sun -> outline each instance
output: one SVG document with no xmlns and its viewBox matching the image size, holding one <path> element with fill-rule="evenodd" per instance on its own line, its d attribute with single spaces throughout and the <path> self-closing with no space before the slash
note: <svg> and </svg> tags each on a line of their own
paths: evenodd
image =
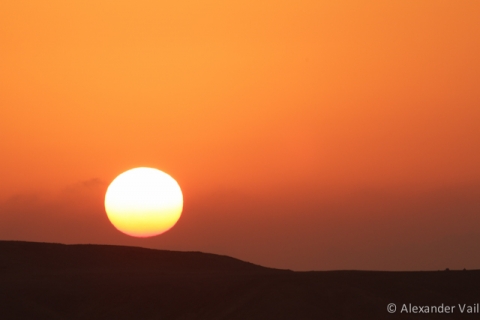
<svg viewBox="0 0 480 320">
<path fill-rule="evenodd" d="M 128 235 L 136 237 L 150 237 L 162 234 L 174 226 L 179 219 L 183 208 L 183 196 L 179 185 L 171 176 L 157 169 L 144 167 L 139 167 L 127 171 L 116 177 L 108 187 L 105 197 L 105 207 L 107 215 L 111 223 L 120 231 Z"/>
</svg>

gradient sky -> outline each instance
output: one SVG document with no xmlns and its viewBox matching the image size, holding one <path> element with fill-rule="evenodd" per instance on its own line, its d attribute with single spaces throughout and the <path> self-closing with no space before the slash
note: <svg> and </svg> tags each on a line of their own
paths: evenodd
<svg viewBox="0 0 480 320">
<path fill-rule="evenodd" d="M 77 243 L 121 244 L 173 250 L 201 251 L 224 254 L 267 266 L 299 270 L 360 269 L 413 270 L 480 267 L 480 2 L 431 0 L 373 1 L 102 1 L 34 1 L 5 0 L 0 2 L 0 239 Z M 176 226 L 163 235 L 148 239 L 134 239 L 120 233 L 109 223 L 102 204 L 107 186 L 119 173 L 138 166 L 155 167 L 172 175 L 184 190 L 185 210 Z"/>
</svg>

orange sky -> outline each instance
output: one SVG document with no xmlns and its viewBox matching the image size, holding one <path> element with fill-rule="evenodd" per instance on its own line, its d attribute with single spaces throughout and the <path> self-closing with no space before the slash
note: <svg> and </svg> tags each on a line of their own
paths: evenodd
<svg viewBox="0 0 480 320">
<path fill-rule="evenodd" d="M 480 193 L 480 2 L 476 1 L 186 1 L 47 1 L 29 2 L 8 0 L 0 2 L 0 238 L 38 241 L 124 244 L 176 250 L 198 250 L 229 255 L 268 266 L 298 269 L 407 269 L 480 268 L 479 245 Z M 106 187 L 119 173 L 137 166 L 153 166 L 172 175 L 184 190 L 185 210 L 176 227 L 160 237 L 138 240 L 122 235 L 109 224 L 102 203 Z"/>
</svg>

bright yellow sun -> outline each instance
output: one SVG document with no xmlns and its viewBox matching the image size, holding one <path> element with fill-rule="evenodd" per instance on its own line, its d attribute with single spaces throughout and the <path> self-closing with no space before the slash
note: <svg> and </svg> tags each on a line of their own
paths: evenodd
<svg viewBox="0 0 480 320">
<path fill-rule="evenodd" d="M 159 170 L 152 168 L 141 167 L 129 170 L 119 175 L 108 187 L 105 198 L 105 207 L 107 215 L 112 224 L 120 231 L 128 235 L 138 237 L 149 237 L 161 234 L 173 227 L 180 217 L 183 207 L 183 196 L 179 185 L 171 176 Z"/>
</svg>

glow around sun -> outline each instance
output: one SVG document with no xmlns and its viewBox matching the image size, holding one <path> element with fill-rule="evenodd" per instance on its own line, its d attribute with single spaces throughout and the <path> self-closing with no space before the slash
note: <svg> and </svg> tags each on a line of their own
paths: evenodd
<svg viewBox="0 0 480 320">
<path fill-rule="evenodd" d="M 183 207 L 183 196 L 179 185 L 171 176 L 157 169 L 144 167 L 139 167 L 127 171 L 117 176 L 108 187 L 105 198 L 105 207 L 107 215 L 112 224 L 120 231 L 128 235 L 136 237 L 149 237 L 158 235 L 165 232 L 174 226 L 180 217 Z"/>
</svg>

